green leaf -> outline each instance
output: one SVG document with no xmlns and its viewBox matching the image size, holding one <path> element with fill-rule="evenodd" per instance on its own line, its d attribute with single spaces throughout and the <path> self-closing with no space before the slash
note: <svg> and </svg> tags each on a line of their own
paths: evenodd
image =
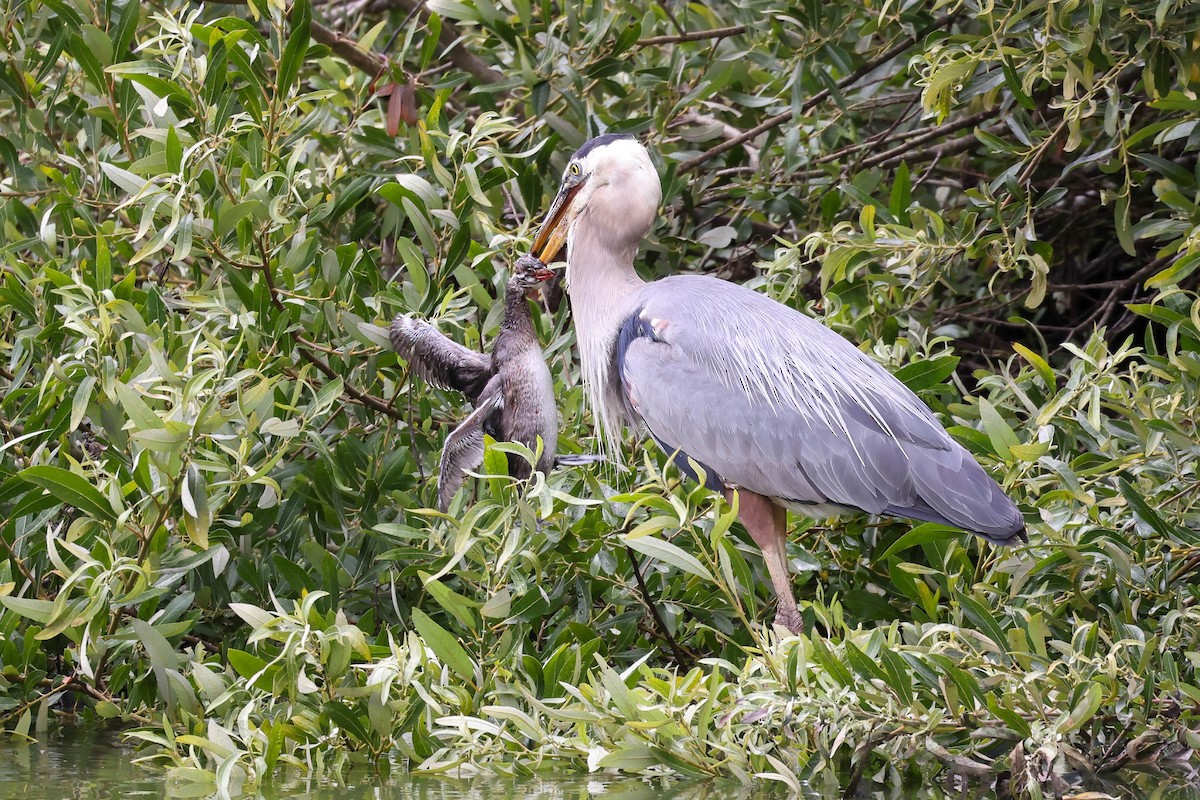
<svg viewBox="0 0 1200 800">
<path fill-rule="evenodd" d="M 252 686 L 264 691 L 272 691 L 273 678 L 278 669 L 278 665 L 268 666 L 268 662 L 253 654 L 230 647 L 228 651 L 228 661 L 238 675 L 247 680 L 262 672 L 260 676 Z"/>
<path fill-rule="evenodd" d="M 165 146 L 165 154 L 168 171 L 172 173 L 177 173 L 181 172 L 183 151 L 182 145 L 174 125 L 168 129 Z"/>
<path fill-rule="evenodd" d="M 176 699 L 176 693 L 171 681 L 170 673 L 178 669 L 181 658 L 168 641 L 152 624 L 135 617 L 130 620 L 130 624 L 149 657 L 160 697 L 166 702 L 169 708 L 174 706 Z"/>
<path fill-rule="evenodd" d="M 479 604 L 451 590 L 440 581 L 432 578 L 429 574 L 423 571 L 418 571 L 418 575 L 424 584 L 425 588 L 441 606 L 461 623 L 473 632 L 478 629 L 478 620 L 474 609 L 478 608 Z"/>
<path fill-rule="evenodd" d="M 291 19 L 291 32 L 281 58 L 277 78 L 277 96 L 282 98 L 290 91 L 295 82 L 310 42 L 311 8 L 309 0 L 297 0 L 292 4 Z"/>
<path fill-rule="evenodd" d="M 418 633 L 438 658 L 462 678 L 469 682 L 474 680 L 474 660 L 464 647 L 448 632 L 419 609 L 415 608 L 412 611 L 412 621 Z"/>
<path fill-rule="evenodd" d="M 1134 244 L 1130 219 L 1130 199 L 1127 187 L 1125 193 L 1117 196 L 1114 203 L 1114 222 L 1118 240 L 1125 253 L 1131 256 L 1137 255 Z"/>
<path fill-rule="evenodd" d="M 909 548 L 923 544 L 961 536 L 963 532 L 956 528 L 936 523 L 923 523 L 914 527 L 898 539 L 881 554 L 874 559 L 877 563 L 883 561 Z"/>
<path fill-rule="evenodd" d="M 902 161 L 896 171 L 889 200 L 889 210 L 902 224 L 907 224 L 908 217 L 907 210 L 911 202 L 911 188 L 910 175 L 907 163 Z"/>
<path fill-rule="evenodd" d="M 957 600 L 965 616 L 970 620 L 977 630 L 985 635 L 995 643 L 999 651 L 1007 655 L 1008 640 L 1000 624 L 991 610 L 982 603 L 969 595 L 958 593 Z"/>
<path fill-rule="evenodd" d="M 1200 535 L 1170 523 L 1166 520 L 1149 504 L 1129 481 L 1122 477 L 1118 481 L 1122 494 L 1137 517 L 1151 527 L 1154 531 L 1167 540 L 1192 545 L 1200 545 Z"/>
<path fill-rule="evenodd" d="M 1164 269 L 1151 276 L 1145 283 L 1146 288 L 1161 289 L 1178 284 L 1200 267 L 1200 252 L 1186 255 L 1178 259 Z"/>
<path fill-rule="evenodd" d="M 1006 55 L 1001 64 L 1006 86 L 1020 106 L 1029 110 L 1036 109 L 1036 102 L 1025 92 L 1021 81 L 1011 58 Z"/>
<path fill-rule="evenodd" d="M 21 616 L 42 624 L 46 623 L 50 620 L 54 607 L 54 602 L 47 600 L 31 599 L 9 596 L 0 596 L 0 604 Z"/>
<path fill-rule="evenodd" d="M 957 356 L 947 356 L 926 360 L 916 361 L 906 365 L 895 372 L 895 376 L 909 388 L 915 392 L 943 382 L 947 377 L 953 373 L 960 360 Z"/>
<path fill-rule="evenodd" d="M 117 515 L 106 498 L 83 477 L 62 468 L 46 465 L 41 465 L 27 468 L 18 473 L 19 477 L 48 491 L 57 499 L 95 518 L 116 522 Z"/>
<path fill-rule="evenodd" d="M 98 289 L 103 290 L 111 288 L 112 284 L 112 275 L 111 256 L 107 240 L 104 236 L 98 235 L 96 245 L 95 284 Z"/>
<path fill-rule="evenodd" d="M 1055 727 L 1057 733 L 1063 734 L 1076 730 L 1093 717 L 1102 705 L 1104 696 L 1103 686 L 1096 682 L 1090 682 L 1070 711 L 1059 720 Z"/>
<path fill-rule="evenodd" d="M 1056 388 L 1056 382 L 1053 370 L 1045 360 L 1038 354 L 1034 352 L 1026 346 L 1019 343 L 1013 343 L 1014 350 L 1033 366 L 1035 370 L 1046 386 L 1052 390 Z"/>
<path fill-rule="evenodd" d="M 1003 461 L 1012 461 L 1010 446 L 1019 445 L 1020 441 L 1004 419 L 986 399 L 979 398 L 980 418 L 994 450 Z"/>
<path fill-rule="evenodd" d="M 842 686 L 850 687 L 854 685 L 855 681 L 851 672 L 829 649 L 824 639 L 819 635 L 814 633 L 809 639 L 812 645 L 813 653 L 813 660 L 819 665 Z"/>
<path fill-rule="evenodd" d="M 672 543 L 651 535 L 634 536 L 632 533 L 620 537 L 623 543 L 643 554 L 657 559 L 690 574 L 695 575 L 711 582 L 716 582 L 709 570 L 696 558 Z"/>
</svg>

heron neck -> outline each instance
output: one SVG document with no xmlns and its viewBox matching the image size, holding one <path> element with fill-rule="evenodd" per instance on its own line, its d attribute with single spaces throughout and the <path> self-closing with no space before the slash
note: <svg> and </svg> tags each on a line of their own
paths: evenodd
<svg viewBox="0 0 1200 800">
<path fill-rule="evenodd" d="M 583 230 L 571 243 L 568 259 L 568 289 L 587 397 L 610 458 L 619 462 L 618 435 L 625 416 L 619 375 L 615 374 L 615 350 L 621 325 L 635 309 L 638 292 L 645 284 L 632 266 L 637 243 L 626 251 L 616 247 L 597 232 Z"/>
</svg>

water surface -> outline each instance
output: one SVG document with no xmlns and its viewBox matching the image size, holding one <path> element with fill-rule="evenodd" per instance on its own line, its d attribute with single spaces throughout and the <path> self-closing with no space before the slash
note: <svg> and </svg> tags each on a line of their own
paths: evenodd
<svg viewBox="0 0 1200 800">
<path fill-rule="evenodd" d="M 302 800 L 517 800 L 727 800 L 786 797 L 779 786 L 766 784 L 749 789 L 730 781 L 678 781 L 624 777 L 563 775 L 550 778 L 516 779 L 497 777 L 454 778 L 412 775 L 396 769 L 386 778 L 369 770 L 360 770 L 339 781 L 329 777 L 277 779 L 268 784 L 234 796 L 272 800 L 295 798 Z M 119 730 L 90 726 L 60 725 L 41 735 L 38 742 L 29 744 L 0 741 L 0 800 L 107 800 L 111 798 L 216 798 L 213 784 L 172 781 L 160 766 L 136 764 L 137 750 L 121 741 Z M 1108 791 L 1113 797 L 1153 800 L 1200 800 L 1200 786 L 1185 771 L 1171 775 L 1127 773 L 1124 783 L 1108 783 L 1093 788 Z M 923 789 L 890 789 L 862 792 L 857 796 L 874 800 L 944 800 L 949 797 L 973 800 L 996 796 L 976 788 L 964 794 L 946 792 L 940 786 Z"/>
</svg>

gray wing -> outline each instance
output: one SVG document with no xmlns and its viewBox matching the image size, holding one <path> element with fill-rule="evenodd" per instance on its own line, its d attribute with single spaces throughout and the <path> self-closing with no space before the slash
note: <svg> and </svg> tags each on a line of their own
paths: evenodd
<svg viewBox="0 0 1200 800">
<path fill-rule="evenodd" d="M 392 344 L 397 353 L 409 361 L 411 369 L 424 380 L 437 386 L 461 392 L 473 400 L 478 397 L 491 375 L 492 365 L 490 357 L 462 346 L 438 331 L 426 321 L 398 315 L 391 324 L 389 331 Z"/>
<path fill-rule="evenodd" d="M 488 418 L 502 408 L 503 402 L 499 391 L 492 391 L 494 383 L 486 388 L 478 406 L 448 435 L 441 454 L 439 469 L 438 490 L 439 510 L 446 512 L 454 496 L 463 483 L 465 471 L 477 469 L 483 461 L 484 451 L 483 427 Z"/>
<path fill-rule="evenodd" d="M 698 276 L 678 276 L 648 284 L 640 295 L 639 310 L 626 321 L 618 338 L 617 366 L 629 405 L 664 446 L 696 461 L 716 480 L 799 505 L 854 507 L 872 512 L 946 523 L 976 532 L 994 541 L 1009 542 L 1024 529 L 1018 509 L 966 450 L 952 440 L 920 399 L 882 367 L 825 326 L 758 293 L 724 281 Z"/>
</svg>

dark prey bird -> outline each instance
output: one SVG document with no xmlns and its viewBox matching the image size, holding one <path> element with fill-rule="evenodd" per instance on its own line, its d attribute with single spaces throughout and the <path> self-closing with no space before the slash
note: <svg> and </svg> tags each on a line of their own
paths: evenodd
<svg viewBox="0 0 1200 800">
<path fill-rule="evenodd" d="M 803 626 L 789 583 L 786 553 L 786 508 L 816 518 L 851 509 L 953 525 L 1001 545 L 1025 538 L 1023 518 L 1015 504 L 962 446 L 952 439 L 920 399 L 878 363 L 824 325 L 760 293 L 726 281 L 699 275 L 674 276 L 646 283 L 632 266 L 640 242 L 655 220 L 661 197 L 660 181 L 646 149 L 630 136 L 604 135 L 586 142 L 570 159 L 556 197 L 535 240 L 534 254 L 549 264 L 566 248 L 568 290 L 588 399 L 611 453 L 622 424 L 642 425 L 693 478 L 702 468 L 706 485 L 738 500 L 739 517 L 762 552 L 778 598 L 776 623 L 798 632 Z"/>
<path fill-rule="evenodd" d="M 552 379 L 534 330 L 526 296 L 527 290 L 554 274 L 539 261 L 528 254 L 517 261 L 506 287 L 504 317 L 490 356 L 466 348 L 437 331 L 429 322 L 400 316 L 390 324 L 390 338 L 397 353 L 408 360 L 413 372 L 436 386 L 461 392 L 474 403 L 474 411 L 448 435 L 441 455 L 438 488 L 439 509 L 445 511 L 462 483 L 464 471 L 479 468 L 484 454 L 483 436 L 485 432 L 497 440 L 521 442 L 535 452 L 540 435 L 543 449 L 536 468 L 546 472 L 555 462 L 558 426 Z M 528 461 L 511 453 L 508 457 L 509 474 L 522 480 L 532 474 Z"/>
</svg>

